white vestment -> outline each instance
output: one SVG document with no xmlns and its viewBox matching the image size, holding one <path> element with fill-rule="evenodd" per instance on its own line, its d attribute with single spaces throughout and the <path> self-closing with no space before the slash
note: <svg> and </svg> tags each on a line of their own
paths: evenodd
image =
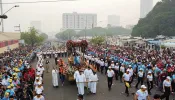
<svg viewBox="0 0 175 100">
<path fill-rule="evenodd" d="M 84 73 L 86 78 L 86 81 L 89 81 L 89 78 L 92 73 L 93 75 L 93 73 L 91 69 L 89 70 L 90 69 L 85 69 Z M 90 84 L 89 82 L 85 85 L 89 88 L 90 88 Z"/>
<path fill-rule="evenodd" d="M 93 75 L 95 74 L 91 74 L 89 78 L 89 81 L 91 81 L 90 84 L 90 90 L 92 93 L 96 93 L 96 88 L 98 79 L 97 74 Z"/>
<path fill-rule="evenodd" d="M 58 71 L 53 69 L 52 72 L 52 80 L 53 86 L 58 86 Z"/>
<path fill-rule="evenodd" d="M 77 84 L 78 88 L 78 93 L 82 95 L 84 95 L 84 82 L 86 82 L 86 79 L 84 74 L 80 75 L 78 75 L 76 79 Z"/>
<path fill-rule="evenodd" d="M 79 75 L 79 71 L 77 71 L 79 70 L 75 71 L 74 76 L 75 81 L 78 75 Z M 78 88 L 78 83 L 77 86 Z"/>
</svg>

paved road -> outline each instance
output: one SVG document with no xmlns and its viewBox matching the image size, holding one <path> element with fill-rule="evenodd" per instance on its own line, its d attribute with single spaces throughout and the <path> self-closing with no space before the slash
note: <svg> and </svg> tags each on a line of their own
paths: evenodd
<svg viewBox="0 0 175 100">
<path fill-rule="evenodd" d="M 53 58 L 51 59 L 50 60 L 50 73 L 45 73 L 44 76 L 44 92 L 46 100 L 76 100 L 77 98 L 77 92 L 76 85 L 74 84 L 70 84 L 70 83 L 66 81 L 64 86 L 61 86 L 59 81 L 59 88 L 53 88 L 52 83 L 52 79 L 51 72 L 52 66 L 56 66 L 55 65 Z M 85 100 L 132 100 L 133 96 L 131 95 L 128 97 L 125 96 L 125 94 L 123 94 L 125 88 L 123 83 L 121 83 L 118 81 L 114 81 L 111 91 L 108 91 L 106 77 L 105 75 L 100 75 L 102 74 L 98 73 L 99 79 L 100 80 L 97 86 L 97 94 L 95 95 L 89 94 L 85 94 Z M 130 89 L 130 93 L 134 93 L 136 90 L 133 85 L 133 88 Z M 152 94 L 158 93 L 160 92 L 153 90 L 152 89 Z M 172 100 L 173 97 L 172 96 L 170 100 Z M 36 63 L 37 62 L 34 62 L 34 66 Z M 67 58 L 63 59 L 66 60 L 66 59 Z M 135 85 L 135 83 L 132 84 Z"/>
</svg>

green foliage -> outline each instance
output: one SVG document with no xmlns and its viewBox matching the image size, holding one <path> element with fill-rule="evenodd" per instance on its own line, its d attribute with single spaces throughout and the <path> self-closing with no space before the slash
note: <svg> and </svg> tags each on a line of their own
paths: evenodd
<svg viewBox="0 0 175 100">
<path fill-rule="evenodd" d="M 93 44 L 95 45 L 99 45 L 98 46 L 103 44 L 105 40 L 106 39 L 102 36 L 97 36 L 93 38 L 89 41 Z"/>
<path fill-rule="evenodd" d="M 48 39 L 48 35 L 45 33 L 41 33 L 40 35 L 42 38 L 43 36 L 45 40 Z"/>
<path fill-rule="evenodd" d="M 62 32 L 58 33 L 55 35 L 57 39 L 58 38 L 64 40 L 72 39 L 71 38 L 72 36 L 76 36 L 76 32 L 73 30 L 70 29 L 66 30 Z"/>
<path fill-rule="evenodd" d="M 25 43 L 29 45 L 32 45 L 33 47 L 33 45 L 42 43 L 46 38 L 46 33 L 45 35 L 37 33 L 39 32 L 35 30 L 37 29 L 33 28 L 32 28 L 28 31 L 30 32 L 22 32 L 20 38 L 23 39 L 24 39 Z"/>
<path fill-rule="evenodd" d="M 106 34 L 108 36 L 116 35 L 129 34 L 131 33 L 131 30 L 130 29 L 126 29 L 122 27 L 109 27 L 108 29 L 106 28 L 96 27 L 92 29 L 81 30 L 81 31 L 77 33 L 73 30 L 70 30 L 70 29 L 59 33 L 55 35 L 57 37 L 55 38 L 60 38 L 64 40 L 68 40 L 68 36 L 73 37 L 71 36 L 80 37 L 85 36 L 86 33 L 86 36 L 104 36 Z M 69 36 L 68 34 L 69 32 Z"/>
<path fill-rule="evenodd" d="M 133 28 L 132 35 L 133 36 L 151 37 L 156 37 L 157 35 L 174 36 L 175 30 L 175 0 L 163 0 L 162 2 L 158 2 L 151 12 L 144 18 L 140 19 L 137 25 Z"/>
</svg>

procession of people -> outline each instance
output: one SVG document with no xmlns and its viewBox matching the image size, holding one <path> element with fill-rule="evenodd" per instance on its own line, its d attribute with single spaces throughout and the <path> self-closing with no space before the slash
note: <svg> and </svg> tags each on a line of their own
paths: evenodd
<svg viewBox="0 0 175 100">
<path fill-rule="evenodd" d="M 88 48 L 87 52 L 84 56 L 86 60 L 88 60 L 89 64 L 93 64 L 101 74 L 104 74 L 103 71 L 104 67 L 105 69 L 105 73 L 107 76 L 108 87 L 110 91 L 111 90 L 111 86 L 113 83 L 113 79 L 118 80 L 120 77 L 120 82 L 123 82 L 125 87 L 125 92 L 128 97 L 131 93 L 129 92 L 130 88 L 132 88 L 134 79 L 137 79 L 135 87 L 137 90 L 139 85 L 141 82 L 141 90 L 139 90 L 135 93 L 136 95 L 134 100 L 150 100 L 149 95 L 152 95 L 152 89 L 155 88 L 159 91 L 165 93 L 160 96 L 161 100 L 162 99 L 166 98 L 166 100 L 169 100 L 169 96 L 174 92 L 175 92 L 175 65 L 174 60 L 175 62 L 175 54 L 167 48 L 160 50 L 147 50 L 143 48 L 138 49 L 134 48 L 126 47 L 122 47 L 116 46 L 115 52 L 112 52 L 112 50 L 106 51 L 101 51 L 105 48 L 98 49 L 101 47 L 98 47 L 98 48 L 93 46 Z M 144 97 L 145 98 L 140 98 L 140 96 L 143 96 L 144 91 L 146 91 L 148 95 Z M 114 45 L 110 47 L 114 48 Z"/>
<path fill-rule="evenodd" d="M 134 96 L 134 100 L 151 100 L 149 95 L 155 95 L 151 92 L 153 88 L 157 90 L 162 92 L 162 94 L 158 95 L 156 93 L 155 98 L 170 100 L 169 98 L 172 93 L 175 92 L 175 62 L 175 54 L 169 49 L 166 48 L 159 51 L 157 50 L 146 50 L 142 48 L 138 49 L 126 47 L 116 47 L 116 52 L 106 51 L 97 48 L 92 46 L 93 47 L 88 47 L 86 52 L 83 56 L 77 52 L 75 57 L 73 66 L 77 66 L 74 72 L 73 77 L 76 83 L 78 97 L 82 99 L 85 93 L 96 94 L 97 92 L 97 85 L 104 83 L 99 81 L 99 74 L 106 77 L 107 85 L 109 92 L 114 86 L 114 81 L 118 81 L 122 84 L 125 89 L 126 97 L 131 95 L 130 89 L 135 87 L 137 91 L 136 91 Z M 54 88 L 58 88 L 60 82 L 63 87 L 65 82 L 67 73 L 70 65 L 64 62 L 63 58 L 67 58 L 68 55 L 66 49 L 56 50 L 42 46 L 43 47 L 39 47 L 40 51 L 36 53 L 36 48 L 32 47 L 21 48 L 12 50 L 0 55 L 1 59 L 0 60 L 0 74 L 1 84 L 0 98 L 3 100 L 15 99 L 20 100 L 45 100 L 44 91 L 44 82 L 43 78 L 49 72 L 52 76 L 52 84 Z M 32 66 L 31 63 L 36 57 L 37 59 L 36 67 Z M 54 66 L 51 62 L 53 58 L 55 62 Z M 82 61 L 85 62 L 85 65 L 81 65 Z M 48 69 L 52 69 L 50 73 Z M 136 84 L 133 85 L 134 80 Z"/>
</svg>

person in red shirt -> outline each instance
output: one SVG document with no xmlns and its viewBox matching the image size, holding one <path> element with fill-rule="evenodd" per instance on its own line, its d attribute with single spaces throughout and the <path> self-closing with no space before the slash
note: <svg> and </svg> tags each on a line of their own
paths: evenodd
<svg viewBox="0 0 175 100">
<path fill-rule="evenodd" d="M 28 74 L 29 74 L 33 82 L 34 82 L 35 78 L 35 69 L 30 66 L 28 70 Z"/>
</svg>

